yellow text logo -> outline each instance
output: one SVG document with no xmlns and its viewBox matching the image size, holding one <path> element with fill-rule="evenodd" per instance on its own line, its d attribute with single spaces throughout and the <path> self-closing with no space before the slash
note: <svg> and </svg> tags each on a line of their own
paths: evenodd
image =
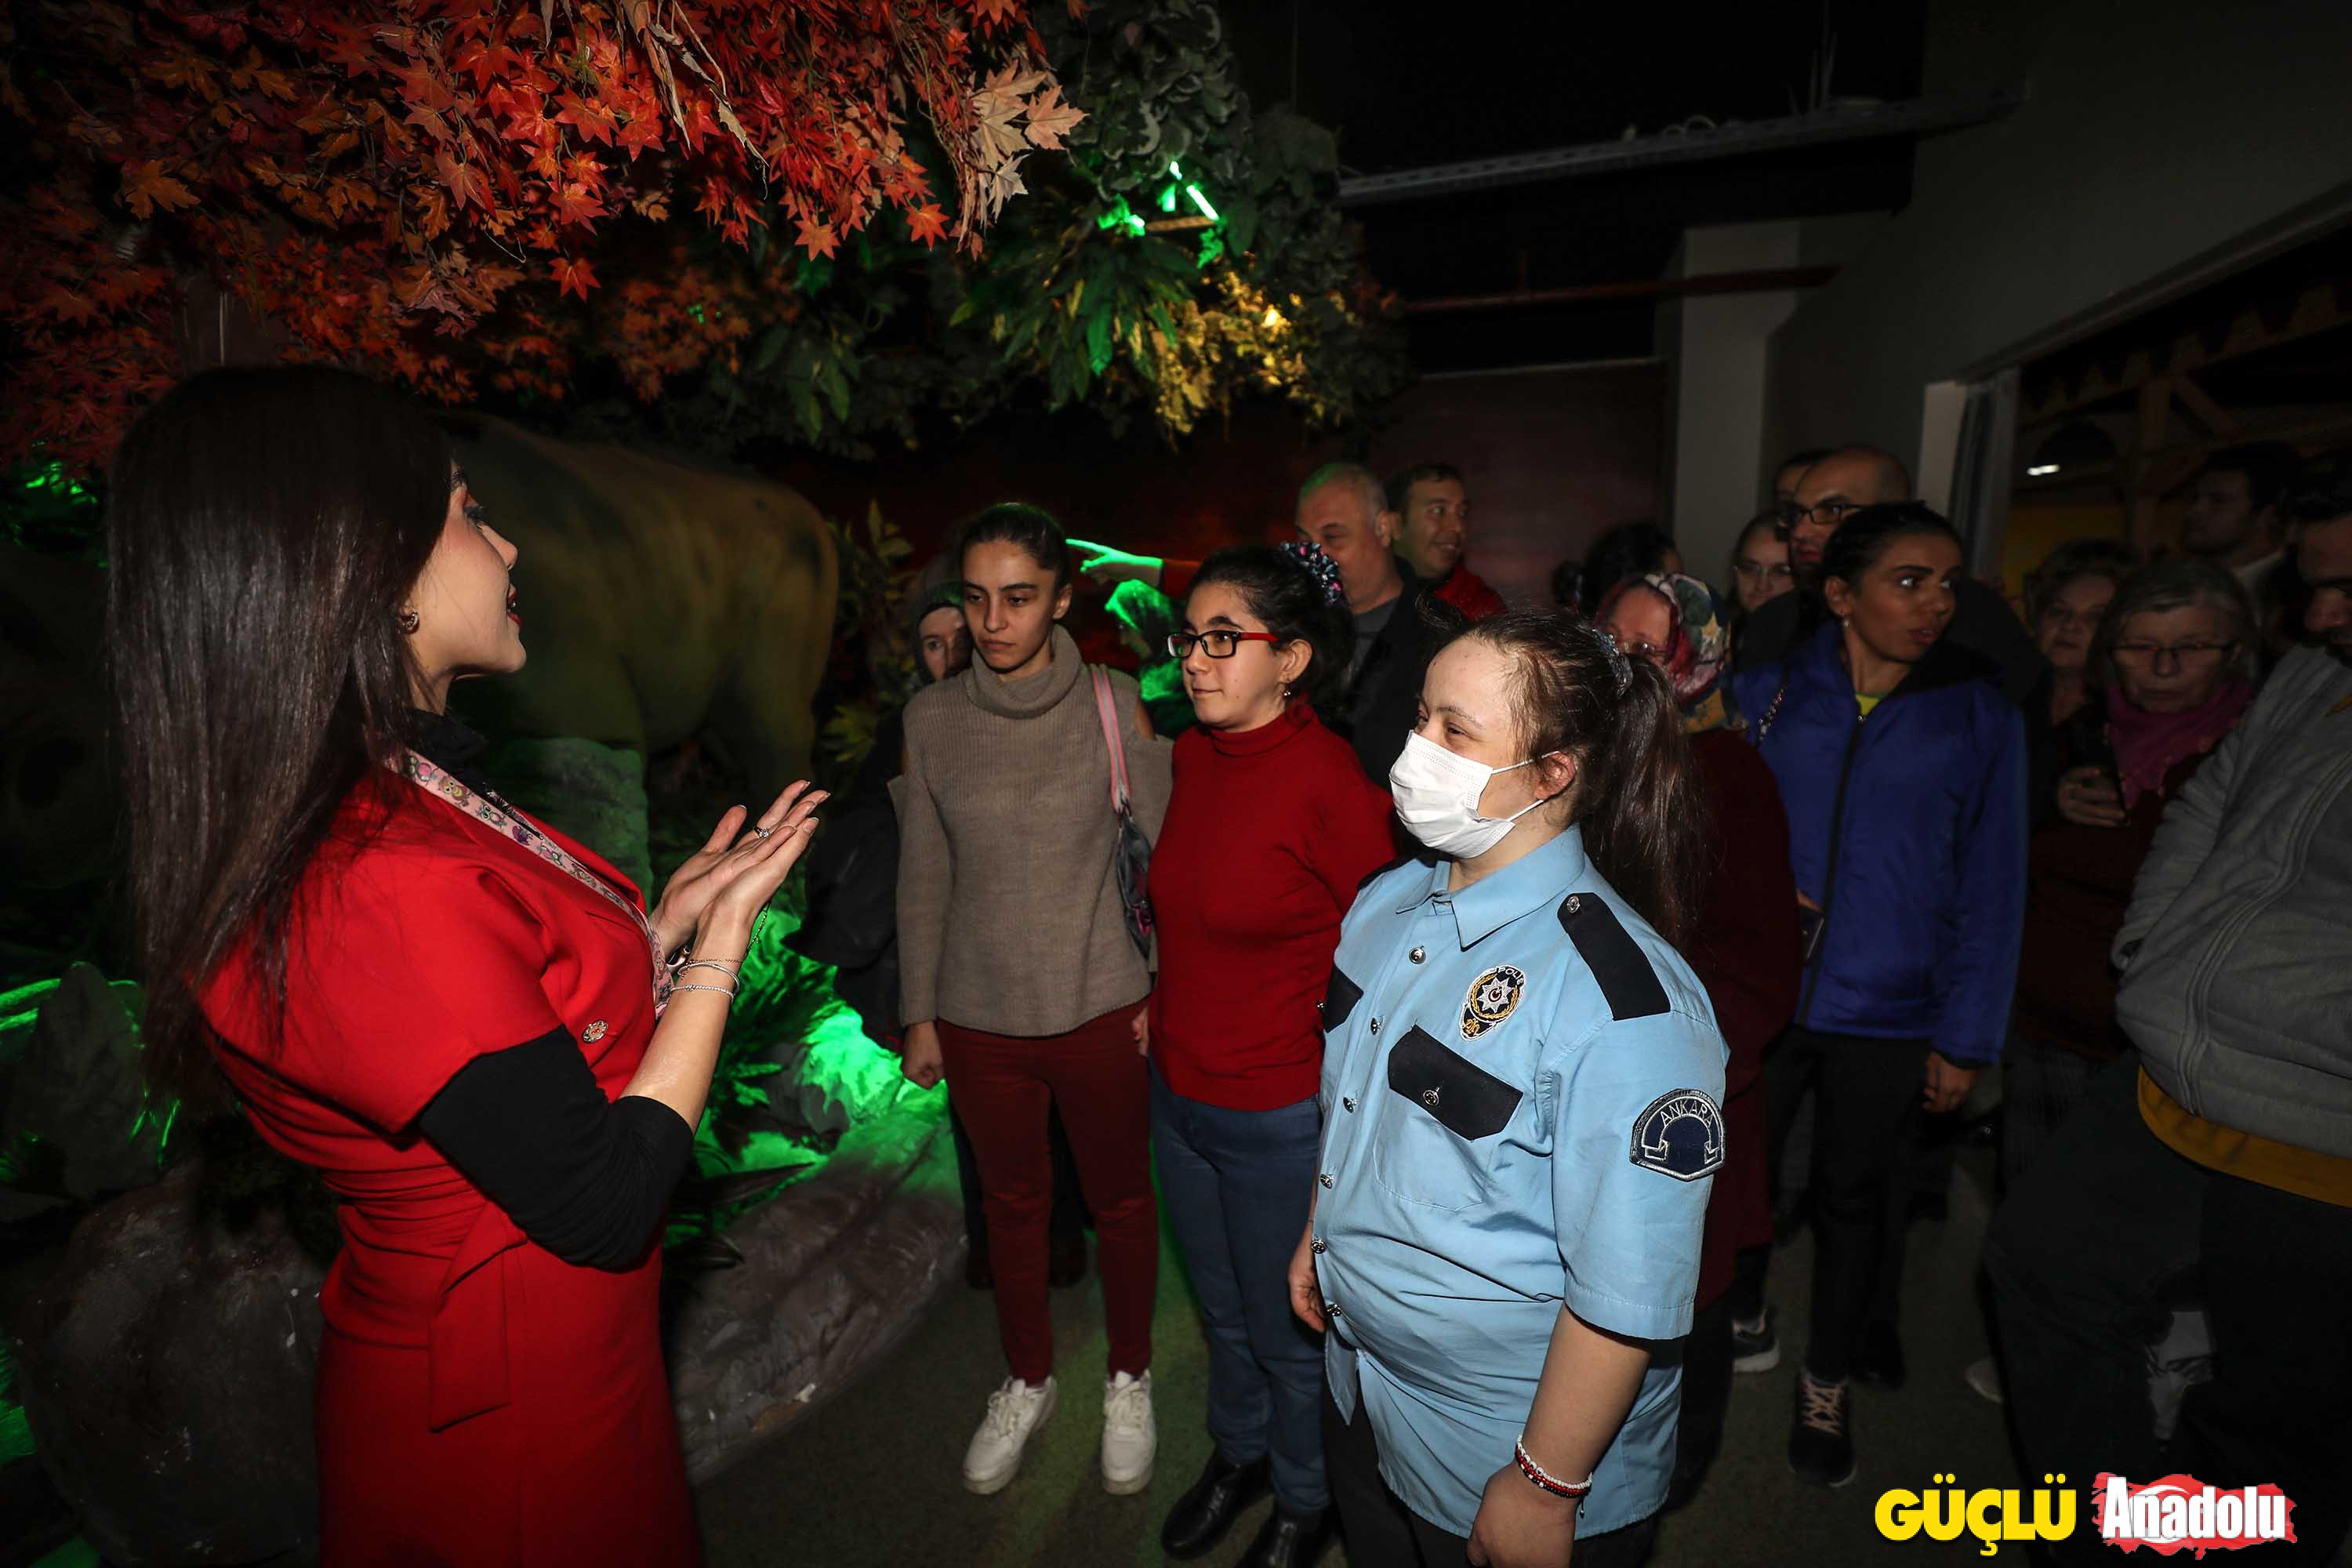
<svg viewBox="0 0 2352 1568">
<path fill-rule="evenodd" d="M 1891 1541 L 1907 1541 L 1924 1532 L 1930 1539 L 1949 1542 L 1967 1532 L 1983 1543 L 1981 1555 L 1992 1556 L 2002 1541 L 2059 1540 L 2072 1534 L 2076 1525 L 2077 1500 L 2063 1474 L 2042 1476 L 2045 1486 L 2027 1494 L 2017 1489 L 1979 1489 L 1970 1492 L 1956 1487 L 1954 1475 L 1938 1474 L 1930 1479 L 1936 1484 L 1923 1493 L 1899 1489 L 1885 1491 L 1878 1498 L 1873 1519 L 1881 1535 Z"/>
</svg>

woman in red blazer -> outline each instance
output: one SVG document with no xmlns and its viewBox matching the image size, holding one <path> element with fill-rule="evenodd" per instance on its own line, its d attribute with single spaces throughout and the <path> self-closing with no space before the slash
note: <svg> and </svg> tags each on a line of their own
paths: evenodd
<svg viewBox="0 0 2352 1568">
<path fill-rule="evenodd" d="M 118 454 L 110 513 L 109 642 L 116 665 L 151 1070 L 196 1114 L 236 1099 L 265 1140 L 320 1172 L 338 1197 L 343 1244 L 326 1279 L 317 1396 L 322 1556 L 327 1563 L 688 1563 L 699 1555 L 657 1334 L 660 1219 L 687 1161 L 753 920 L 803 849 L 817 798 L 794 784 L 754 825 L 732 809 L 648 915 L 634 885 L 587 848 L 504 805 L 474 763 L 480 741 L 445 717 L 452 680 L 519 669 L 525 657 L 510 575 L 517 555 L 474 504 L 438 427 L 403 400 L 354 376 L 315 367 L 211 372 L 179 385 L 140 420 Z"/>
</svg>

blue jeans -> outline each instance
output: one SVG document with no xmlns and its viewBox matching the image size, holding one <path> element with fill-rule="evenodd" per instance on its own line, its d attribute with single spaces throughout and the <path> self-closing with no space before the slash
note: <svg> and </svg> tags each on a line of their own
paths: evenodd
<svg viewBox="0 0 2352 1568">
<path fill-rule="evenodd" d="M 1307 1222 L 1319 1146 L 1320 1117 L 1314 1099 L 1265 1112 L 1233 1110 L 1179 1096 L 1168 1088 L 1154 1064 L 1151 1075 L 1151 1121 L 1162 1205 L 1177 1237 L 1204 1322 L 1209 1353 L 1209 1432 L 1225 1460 L 1245 1466 L 1270 1453 L 1273 1487 L 1277 1506 L 1293 1514 L 1312 1513 L 1328 1502 L 1321 1436 L 1322 1354 L 1318 1338 L 1291 1313 L 1286 1271 Z"/>
</svg>

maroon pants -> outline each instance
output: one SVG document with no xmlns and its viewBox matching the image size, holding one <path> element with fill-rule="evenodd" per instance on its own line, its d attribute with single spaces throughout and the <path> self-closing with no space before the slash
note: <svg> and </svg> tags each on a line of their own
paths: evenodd
<svg viewBox="0 0 2352 1568">
<path fill-rule="evenodd" d="M 1147 1371 L 1159 1256 L 1159 1226 L 1150 1164 L 1150 1094 L 1147 1061 L 1137 1051 L 1130 1025 L 1140 1002 L 1097 1017 L 1064 1035 L 1023 1037 L 995 1035 L 937 1021 L 949 1090 L 969 1133 L 982 1177 L 1001 1338 L 1012 1375 L 1036 1384 L 1054 1370 L 1046 1275 L 1054 1173 L 1047 1130 L 1048 1105 L 1057 1105 L 1097 1230 L 1107 1320 L 1109 1373 Z"/>
</svg>

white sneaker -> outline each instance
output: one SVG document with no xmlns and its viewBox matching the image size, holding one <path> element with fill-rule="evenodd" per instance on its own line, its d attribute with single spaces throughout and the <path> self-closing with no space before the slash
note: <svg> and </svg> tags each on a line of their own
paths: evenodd
<svg viewBox="0 0 2352 1568">
<path fill-rule="evenodd" d="M 1106 1491 L 1116 1496 L 1143 1491 L 1151 1479 L 1156 1451 L 1156 1429 L 1150 1395 L 1150 1376 L 1148 1371 L 1139 1377 L 1122 1372 L 1106 1382 L 1100 1460 Z"/>
<path fill-rule="evenodd" d="M 1054 1413 L 1056 1394 L 1055 1380 L 1050 1376 L 1041 1384 L 1031 1386 L 1019 1378 L 1010 1378 L 989 1397 L 986 1415 L 971 1440 L 963 1463 L 963 1482 L 969 1491 L 987 1496 L 1002 1489 L 1015 1477 L 1026 1441 Z"/>
</svg>

